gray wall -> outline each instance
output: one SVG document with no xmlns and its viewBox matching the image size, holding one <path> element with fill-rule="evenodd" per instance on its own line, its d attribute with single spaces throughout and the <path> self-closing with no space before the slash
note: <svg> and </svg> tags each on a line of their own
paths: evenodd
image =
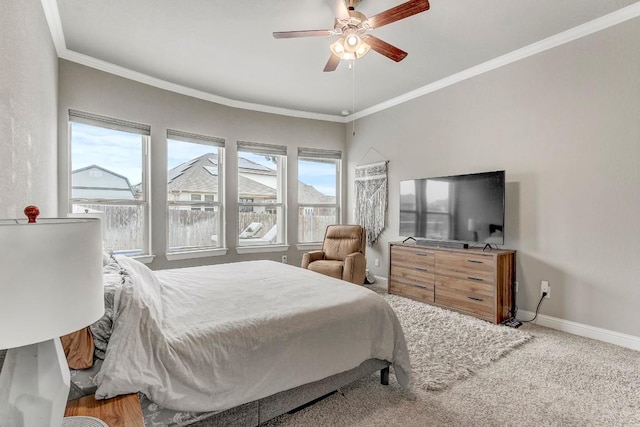
<svg viewBox="0 0 640 427">
<path fill-rule="evenodd" d="M 387 227 L 379 244 L 367 250 L 369 267 L 375 274 L 386 277 L 388 273 L 388 242 L 398 240 L 399 181 L 405 179 L 506 169 L 506 239 L 504 247 L 517 250 L 518 306 L 534 312 L 540 293 L 540 280 L 549 280 L 552 296 L 542 304 L 541 313 L 559 318 L 633 335 L 640 336 L 640 195 L 640 51 L 637 44 L 640 39 L 640 19 L 635 19 L 370 116 L 358 120 L 356 137 L 348 136 L 348 181 L 353 182 L 353 165 L 372 147 L 389 160 L 389 202 Z M 353 212 L 353 187 L 348 185 L 349 215 Z M 381 267 L 374 267 L 375 258 L 381 259 Z"/>
<path fill-rule="evenodd" d="M 151 125 L 151 156 L 152 251 L 156 256 L 150 268 L 162 268 L 256 259 L 268 259 L 279 260 L 284 253 L 269 253 L 238 255 L 235 250 L 238 226 L 235 214 L 237 210 L 236 141 L 242 140 L 284 145 L 288 146 L 288 207 L 295 207 L 297 196 L 297 146 L 345 150 L 344 124 L 296 118 L 232 108 L 156 88 L 60 59 L 59 76 L 59 133 L 60 167 L 58 177 L 60 184 L 59 198 L 60 214 L 65 214 L 68 203 L 68 112 L 70 108 Z M 231 214 L 226 216 L 227 245 L 230 249 L 226 256 L 170 262 L 165 259 L 166 245 L 167 154 L 166 143 L 166 128 L 225 138 L 226 142 L 226 211 Z M 289 263 L 299 265 L 302 257 L 302 252 L 296 249 L 297 227 L 296 209 L 290 209 L 287 224 L 288 242 L 293 244 L 287 253 Z"/>
<path fill-rule="evenodd" d="M 55 217 L 57 213 L 57 184 L 56 180 L 57 158 L 57 58 L 41 3 L 37 1 L 4 1 L 0 2 L 0 218 L 24 218 L 23 208 L 33 203 L 39 207 L 42 217 Z"/>
</svg>

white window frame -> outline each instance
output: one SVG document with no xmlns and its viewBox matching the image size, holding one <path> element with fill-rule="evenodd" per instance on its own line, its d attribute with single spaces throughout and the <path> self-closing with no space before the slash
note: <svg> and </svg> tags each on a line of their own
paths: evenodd
<svg viewBox="0 0 640 427">
<path fill-rule="evenodd" d="M 226 254 L 224 227 L 225 219 L 225 203 L 224 166 L 225 140 L 221 138 L 180 131 L 179 130 L 167 129 L 167 150 L 168 148 L 168 139 L 196 144 L 205 145 L 217 148 L 218 152 L 218 201 L 207 200 L 207 197 L 200 194 L 192 194 L 189 201 L 184 200 L 180 201 L 167 200 L 167 210 L 166 239 L 167 243 L 166 256 L 169 261 L 214 256 L 220 256 Z M 169 246 L 169 211 L 171 206 L 191 206 L 192 209 L 218 209 L 219 217 L 217 227 L 214 231 L 219 237 L 218 244 L 209 246 L 196 246 L 187 248 L 173 249 Z M 193 200 L 193 195 L 197 195 L 199 200 Z"/>
<path fill-rule="evenodd" d="M 139 205 L 144 211 L 143 220 L 142 241 L 141 253 L 129 255 L 143 262 L 151 262 L 154 257 L 151 253 L 151 236 L 150 223 L 151 213 L 149 172 L 150 168 L 149 157 L 150 136 L 151 126 L 135 122 L 69 109 L 68 138 L 69 149 L 68 192 L 68 213 L 72 214 L 74 204 L 93 204 L 114 206 L 119 205 Z M 72 123 L 79 123 L 97 127 L 137 134 L 141 135 L 142 153 L 141 166 L 142 170 L 141 185 L 141 199 L 130 200 L 124 199 L 78 198 L 73 198 L 73 180 L 72 147 L 73 134 Z"/>
<path fill-rule="evenodd" d="M 236 200 L 237 206 L 236 213 L 236 217 L 239 221 L 240 212 L 242 208 L 252 207 L 258 207 L 279 208 L 281 213 L 278 217 L 277 223 L 278 243 L 261 245 L 241 246 L 238 233 L 236 233 L 236 242 L 237 246 L 236 250 L 238 254 L 266 252 L 282 252 L 288 249 L 286 224 L 287 226 L 287 180 L 286 176 L 287 168 L 287 146 L 245 141 L 237 141 L 237 158 L 241 157 L 242 152 L 267 156 L 274 155 L 279 156 L 281 161 L 277 170 L 277 202 L 267 203 L 240 201 L 239 192 L 237 188 Z M 238 177 L 240 174 L 240 168 L 238 167 L 236 172 Z"/>
<path fill-rule="evenodd" d="M 342 151 L 338 150 L 333 150 L 312 148 L 298 147 L 298 182 L 300 182 L 299 175 L 300 171 L 299 166 L 299 160 L 319 161 L 326 160 L 337 160 L 336 169 L 336 195 L 334 204 L 318 204 L 306 203 L 298 201 L 298 208 L 296 211 L 296 218 L 299 218 L 299 210 L 302 208 L 334 208 L 336 213 L 335 219 L 335 223 L 339 225 L 342 211 L 342 199 L 341 195 L 342 181 Z M 297 248 L 302 250 L 319 247 L 323 241 L 306 242 L 302 242 L 298 240 Z M 300 237 L 297 232 L 296 240 Z"/>
</svg>

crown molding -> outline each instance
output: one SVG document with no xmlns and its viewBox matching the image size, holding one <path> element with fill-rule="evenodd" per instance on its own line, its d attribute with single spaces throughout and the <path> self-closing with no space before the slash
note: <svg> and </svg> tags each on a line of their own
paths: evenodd
<svg viewBox="0 0 640 427">
<path fill-rule="evenodd" d="M 474 77 L 603 30 L 640 16 L 640 1 L 611 13 L 488 61 L 451 75 L 422 87 L 347 116 L 340 116 L 288 109 L 230 99 L 170 82 L 141 73 L 67 49 L 56 0 L 41 0 L 58 57 L 90 67 L 155 87 L 234 108 L 294 117 L 341 123 L 347 123 L 393 107 Z"/>
<path fill-rule="evenodd" d="M 288 109 L 265 105 L 234 100 L 177 84 L 126 68 L 73 51 L 66 49 L 59 57 L 60 58 L 128 79 L 169 91 L 230 107 L 235 108 L 280 115 L 301 118 L 311 119 L 334 122 L 344 122 L 344 118 L 339 116 Z"/>
<path fill-rule="evenodd" d="M 49 27 L 53 43 L 59 58 L 66 50 L 66 43 L 56 0 L 40 0 L 44 10 L 45 17 Z"/>
<path fill-rule="evenodd" d="M 359 119 L 409 101 L 479 75 L 510 64 L 559 46 L 622 23 L 640 16 L 640 1 L 631 5 L 578 26 L 493 59 L 442 79 L 412 91 L 360 111 L 348 117 L 349 120 Z"/>
</svg>

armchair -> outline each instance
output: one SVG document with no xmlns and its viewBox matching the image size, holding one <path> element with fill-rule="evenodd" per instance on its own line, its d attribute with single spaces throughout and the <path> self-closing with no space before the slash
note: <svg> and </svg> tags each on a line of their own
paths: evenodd
<svg viewBox="0 0 640 427">
<path fill-rule="evenodd" d="M 366 260 L 365 256 L 366 242 L 366 229 L 358 225 L 331 225 L 326 228 L 322 249 L 304 253 L 301 267 L 313 271 L 360 285 L 364 284 L 366 273 Z"/>
</svg>

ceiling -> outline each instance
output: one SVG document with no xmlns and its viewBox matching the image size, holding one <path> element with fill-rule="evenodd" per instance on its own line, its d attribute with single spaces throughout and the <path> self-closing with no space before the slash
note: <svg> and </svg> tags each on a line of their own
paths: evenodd
<svg viewBox="0 0 640 427">
<path fill-rule="evenodd" d="M 338 36 L 276 40 L 271 33 L 275 31 L 333 28 L 334 14 L 329 0 L 225 0 L 42 0 L 59 56 L 162 87 L 243 108 L 342 121 L 344 115 L 378 108 L 393 101 L 444 83 L 487 65 L 502 63 L 495 58 L 515 60 L 527 52 L 536 52 L 578 37 L 640 15 L 640 2 L 627 0 L 432 0 L 430 10 L 374 30 L 370 33 L 408 52 L 408 57 L 398 64 L 373 51 L 356 61 L 352 70 L 343 62 L 335 72 L 324 73 L 323 69 L 330 55 L 329 46 Z M 356 9 L 369 17 L 399 4 L 403 0 L 362 0 Z"/>
</svg>

